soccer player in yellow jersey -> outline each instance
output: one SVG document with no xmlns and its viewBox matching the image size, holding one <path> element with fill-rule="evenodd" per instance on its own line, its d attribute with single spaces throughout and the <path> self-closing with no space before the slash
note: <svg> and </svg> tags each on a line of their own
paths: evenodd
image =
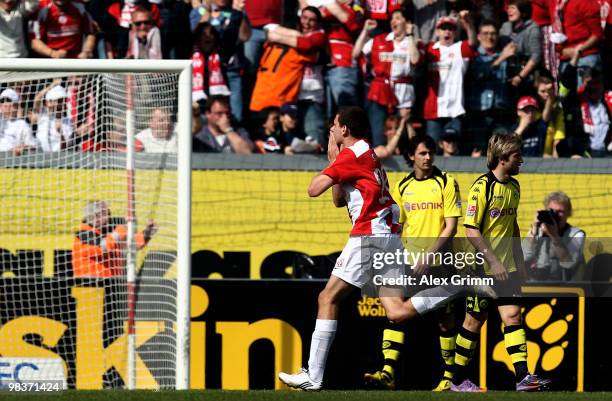
<svg viewBox="0 0 612 401">
<path fill-rule="evenodd" d="M 495 287 L 500 297 L 495 302 L 504 326 L 504 337 L 506 348 L 512 360 L 516 375 L 516 391 L 537 391 L 547 389 L 550 380 L 540 378 L 528 372 L 526 335 L 522 323 L 521 307 L 518 302 L 521 291 L 519 274 L 523 271 L 523 257 L 519 241 L 520 233 L 517 221 L 517 214 L 520 198 L 520 187 L 518 181 L 512 177 L 517 175 L 522 162 L 520 137 L 516 135 L 493 135 L 488 143 L 487 160 L 488 173 L 477 178 L 468 194 L 464 223 L 466 235 L 476 251 L 483 255 L 485 262 L 483 267 L 485 275 L 494 277 L 496 281 Z M 456 338 L 455 361 L 455 373 L 451 390 L 463 392 L 476 392 L 482 390 L 465 377 L 465 369 L 472 357 L 477 344 L 478 334 L 487 317 L 488 309 L 492 307 L 493 300 L 474 296 L 467 297 L 465 321 Z"/>
<path fill-rule="evenodd" d="M 453 177 L 439 170 L 434 164 L 436 145 L 430 136 L 419 136 L 411 139 L 409 143 L 406 158 L 409 165 L 413 166 L 413 171 L 396 184 L 391 194 L 396 203 L 400 206 L 400 221 L 403 225 L 402 237 L 406 248 L 409 252 L 426 251 L 430 253 L 441 252 L 445 249 L 450 249 L 449 239 L 456 234 L 458 219 L 461 215 L 461 203 L 458 184 Z M 395 387 L 395 366 L 400 355 L 404 339 L 404 325 L 389 323 L 383 333 L 383 347 L 384 365 L 383 370 L 363 375 L 366 383 L 373 386 L 390 389 Z M 445 308 L 439 310 L 440 343 L 442 356 L 446 366 L 443 379 L 434 391 L 450 390 L 453 371 L 455 340 L 453 303 L 449 302 Z M 427 273 L 442 276 L 450 276 L 452 267 L 440 266 L 440 260 L 429 260 L 429 264 L 419 263 L 412 267 L 415 274 Z"/>
</svg>

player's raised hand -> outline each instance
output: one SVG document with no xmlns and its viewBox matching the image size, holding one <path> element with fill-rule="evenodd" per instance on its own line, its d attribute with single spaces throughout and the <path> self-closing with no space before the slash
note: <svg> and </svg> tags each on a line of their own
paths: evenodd
<svg viewBox="0 0 612 401">
<path fill-rule="evenodd" d="M 410 23 L 406 23 L 406 30 L 405 28 L 406 35 L 410 35 L 409 36 L 414 34 L 414 24 Z"/>
<path fill-rule="evenodd" d="M 373 31 L 377 26 L 377 21 L 372 19 L 369 19 L 365 21 L 363 29 L 367 32 L 369 33 Z"/>
<path fill-rule="evenodd" d="M 334 162 L 340 151 L 340 149 L 338 145 L 335 140 L 334 135 L 330 132 L 329 136 L 328 145 L 328 152 L 327 150 L 328 158 L 329 162 L 332 163 Z"/>
</svg>

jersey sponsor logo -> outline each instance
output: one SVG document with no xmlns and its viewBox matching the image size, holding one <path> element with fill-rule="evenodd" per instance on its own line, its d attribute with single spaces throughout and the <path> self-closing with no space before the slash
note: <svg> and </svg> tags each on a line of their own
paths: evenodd
<svg viewBox="0 0 612 401">
<path fill-rule="evenodd" d="M 468 205 L 466 216 L 468 217 L 472 217 L 476 215 L 477 207 L 476 205 Z"/>
<path fill-rule="evenodd" d="M 412 210 L 416 211 L 419 210 L 427 210 L 431 209 L 434 210 L 439 209 L 443 209 L 443 202 L 425 202 L 415 203 L 405 202 L 404 205 L 406 211 L 409 212 Z"/>
<path fill-rule="evenodd" d="M 501 209 L 497 208 L 492 208 L 490 211 L 490 217 L 493 218 L 508 216 L 517 214 L 517 208 L 505 208 Z"/>
</svg>

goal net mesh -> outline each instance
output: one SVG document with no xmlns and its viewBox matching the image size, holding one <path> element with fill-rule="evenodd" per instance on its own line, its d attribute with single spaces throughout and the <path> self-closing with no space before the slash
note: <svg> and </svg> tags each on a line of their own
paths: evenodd
<svg viewBox="0 0 612 401">
<path fill-rule="evenodd" d="M 136 249 L 136 300 L 134 313 L 136 388 L 175 388 L 176 334 L 177 162 L 177 135 L 175 129 L 178 89 L 178 73 L 126 74 L 63 74 L 39 72 L 0 73 L 0 359 L 44 358 L 51 362 L 37 372 L 40 378 L 63 378 L 69 388 L 121 388 L 128 384 L 128 306 L 126 271 L 126 255 L 130 245 Z M 127 111 L 131 106 L 134 114 L 135 154 L 133 176 L 127 169 Z M 126 233 L 130 204 L 135 218 L 135 240 L 129 245 Z M 133 202 L 128 201 L 130 188 L 130 176 L 133 180 Z"/>
</svg>

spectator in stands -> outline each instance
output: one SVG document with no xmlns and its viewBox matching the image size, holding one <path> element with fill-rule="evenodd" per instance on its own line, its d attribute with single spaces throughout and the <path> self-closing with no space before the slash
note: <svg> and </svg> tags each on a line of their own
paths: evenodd
<svg viewBox="0 0 612 401">
<path fill-rule="evenodd" d="M 389 32 L 390 28 L 390 22 L 393 12 L 401 8 L 405 0 L 387 0 L 383 1 L 375 0 L 365 0 L 360 3 L 364 6 L 366 19 L 374 19 L 377 23 L 377 28 L 373 35 L 376 35 L 385 32 Z"/>
<path fill-rule="evenodd" d="M 435 38 L 436 22 L 441 18 L 447 15 L 447 6 L 449 1 L 445 0 L 412 0 L 414 7 L 414 23 L 416 30 L 415 35 L 425 43 L 433 42 Z"/>
<path fill-rule="evenodd" d="M 404 137 L 407 140 L 415 136 L 416 134 L 412 128 L 408 116 L 399 117 L 398 115 L 393 114 L 388 116 L 385 122 L 385 128 L 384 132 L 386 139 L 386 145 L 380 145 L 374 148 L 374 152 L 379 159 L 384 159 L 396 155 L 401 155 L 400 142 Z"/>
<path fill-rule="evenodd" d="M 74 278 L 98 278 L 121 277 L 125 275 L 125 261 L 126 241 L 128 233 L 124 218 L 113 218 L 106 202 L 98 200 L 88 201 L 84 209 L 81 224 L 73 242 L 72 253 L 72 265 Z M 135 241 L 137 248 L 141 249 L 148 244 L 157 231 L 157 226 L 153 220 L 149 220 L 144 230 L 135 234 Z"/>
<path fill-rule="evenodd" d="M 259 112 L 268 107 L 279 107 L 286 103 L 295 103 L 298 99 L 306 65 L 316 63 L 319 57 L 319 50 L 325 46 L 325 36 L 323 31 L 319 29 L 303 32 L 271 24 L 266 28 L 268 40 L 264 45 L 264 50 L 261 58 L 256 81 L 250 104 L 251 111 Z M 300 20 L 308 21 L 308 23 L 320 20 L 320 11 L 315 7 L 308 6 L 302 10 Z"/>
<path fill-rule="evenodd" d="M 205 111 L 207 122 L 198 133 L 194 136 L 193 147 L 193 152 L 204 152 L 248 154 L 252 152 L 253 145 L 249 138 L 248 132 L 241 128 L 237 128 L 232 124 L 229 100 L 226 96 L 218 95 L 212 95 L 206 100 Z"/>
<path fill-rule="evenodd" d="M 109 5 L 106 10 L 105 17 L 98 22 L 104 32 L 105 46 L 105 57 L 113 59 L 118 58 L 125 58 L 129 49 L 129 37 L 132 20 L 132 13 L 138 9 L 144 9 L 150 11 L 152 20 L 154 21 L 154 26 L 159 27 L 161 23 L 160 11 L 158 5 L 146 0 L 121 0 L 115 1 L 111 0 Z"/>
<path fill-rule="evenodd" d="M 251 25 L 251 35 L 244 45 L 244 52 L 247 63 L 246 67 L 247 75 L 254 83 L 256 77 L 263 46 L 266 40 L 266 34 L 263 27 L 269 24 L 280 24 L 283 10 L 283 0 L 246 0 L 245 5 L 245 10 Z M 246 85 L 252 87 L 253 85 Z"/>
<path fill-rule="evenodd" d="M 298 153 L 319 153 L 323 147 L 314 138 L 305 135 L 301 129 L 299 107 L 293 103 L 284 103 L 280 109 L 280 135 L 284 144 L 287 145 L 284 148 L 284 153 L 290 155 Z"/>
<path fill-rule="evenodd" d="M 547 129 L 544 150 L 544 157 L 547 158 L 553 157 L 558 159 L 559 156 L 557 148 L 561 142 L 565 140 L 565 125 L 563 108 L 556 95 L 554 82 L 552 77 L 541 74 L 536 79 L 536 87 L 538 100 L 542 111 L 542 118 L 547 124 Z"/>
<path fill-rule="evenodd" d="M 505 42 L 512 41 L 516 46 L 515 56 L 510 59 L 509 73 L 511 85 L 518 89 L 518 94 L 526 94 L 529 88 L 533 86 L 533 72 L 540 63 L 542 58 L 542 38 L 539 26 L 531 20 L 531 7 L 530 0 L 510 0 L 507 10 L 508 21 L 503 24 L 500 30 L 500 35 Z"/>
<path fill-rule="evenodd" d="M 280 130 L 280 109 L 275 107 L 271 107 L 264 110 L 262 114 L 263 116 L 263 122 L 260 127 L 254 138 L 254 143 L 258 153 L 268 153 L 283 154 L 286 146 L 285 142 Z"/>
<path fill-rule="evenodd" d="M 479 27 L 477 38 L 479 43 L 478 54 L 470 62 L 467 74 L 467 85 L 465 86 L 467 99 L 466 109 L 470 112 L 466 114 L 467 133 L 464 137 L 464 154 L 476 149 L 482 151 L 486 150 L 490 135 L 500 132 L 508 132 L 510 126 L 514 120 L 514 116 L 507 111 L 513 103 L 509 92 L 508 75 L 508 59 L 516 54 L 516 45 L 512 42 L 508 43 L 503 49 L 499 49 L 499 39 L 498 32 L 495 22 L 491 20 L 484 20 Z"/>
<path fill-rule="evenodd" d="M 353 45 L 363 25 L 363 15 L 354 9 L 356 2 L 352 0 L 335 0 L 320 8 L 325 23 L 324 27 L 329 41 L 329 47 L 330 59 L 325 74 L 326 89 L 327 119 L 333 118 L 338 108 L 346 106 L 357 105 L 358 101 L 357 96 L 359 92 L 358 88 L 359 78 L 356 63 L 352 56 Z"/>
<path fill-rule="evenodd" d="M 297 30 L 281 27 L 277 27 L 268 30 L 268 41 L 280 45 L 290 46 L 301 52 L 316 53 L 317 57 L 311 62 L 305 63 L 297 101 L 300 116 L 300 130 L 320 143 L 325 143 L 325 116 L 324 107 L 325 95 L 323 73 L 323 63 L 320 56 L 327 46 L 325 33 L 321 26 L 321 11 L 315 7 L 305 7 L 302 11 L 300 16 Z M 288 101 L 294 102 L 289 98 Z"/>
<path fill-rule="evenodd" d="M 34 104 L 33 111 L 30 115 L 30 121 L 32 125 L 36 125 L 36 139 L 41 150 L 47 152 L 56 152 L 60 150 L 73 148 L 75 137 L 75 131 L 74 126 L 66 111 L 66 105 L 65 103 L 67 95 L 66 89 L 61 84 L 61 80 L 57 80 L 37 94 L 34 100 Z"/>
<path fill-rule="evenodd" d="M 474 58 L 478 54 L 475 50 L 478 44 L 475 30 L 468 11 L 462 10 L 459 14 L 459 20 L 469 39 L 455 43 L 455 39 L 457 28 L 457 20 L 450 17 L 444 17 L 439 19 L 436 25 L 436 34 L 439 40 L 434 43 L 429 43 L 426 50 L 427 75 L 426 86 L 427 92 L 424 107 L 424 117 L 426 121 L 426 133 L 436 141 L 440 140 L 442 134 L 447 128 L 451 127 L 461 135 L 462 131 L 462 122 L 460 118 L 465 112 L 463 104 L 464 98 L 463 83 L 468 64 L 468 60 Z"/>
<path fill-rule="evenodd" d="M 410 116 L 412 108 L 415 103 L 415 92 L 413 82 L 416 65 L 421 62 L 423 54 L 418 47 L 414 34 L 414 25 L 408 20 L 403 10 L 399 9 L 392 12 L 391 26 L 392 32 L 379 34 L 373 38 L 369 38 L 370 34 L 376 28 L 377 22 L 373 20 L 367 20 L 362 31 L 355 44 L 353 51 L 353 57 L 358 58 L 361 53 L 369 57 L 374 77 L 370 85 L 367 97 L 367 110 L 372 129 L 372 145 L 376 147 L 385 143 L 383 128 L 387 114 L 392 113 L 397 109 L 401 116 Z"/>
<path fill-rule="evenodd" d="M 150 11 L 143 8 L 138 8 L 132 13 L 131 22 L 131 29 L 129 35 L 129 43 L 126 58 L 135 59 L 162 59 L 162 54 L 161 37 L 159 28 L 155 26 Z"/>
<path fill-rule="evenodd" d="M 192 56 L 192 100 L 196 102 L 204 100 L 213 95 L 218 95 L 229 96 L 230 92 L 227 78 L 226 65 L 233 51 L 228 49 L 219 42 L 219 37 L 217 32 L 209 22 L 203 22 L 198 24 L 193 33 L 194 41 L 194 48 Z"/>
<path fill-rule="evenodd" d="M 597 69 L 585 68 L 583 75 L 583 84 L 580 90 L 580 103 L 581 119 L 584 132 L 589 135 L 589 152 L 592 157 L 606 157 L 612 150 L 612 91 L 604 91 L 603 73 Z"/>
<path fill-rule="evenodd" d="M 182 0 L 158 0 L 160 16 L 161 21 L 159 26 L 161 38 L 162 54 L 162 59 L 189 59 L 191 54 L 192 50 L 185 38 L 189 38 L 191 34 L 189 15 L 192 9 L 191 5 Z"/>
<path fill-rule="evenodd" d="M 553 32 L 552 25 L 551 10 L 549 4 L 551 0 L 531 0 L 532 15 L 531 18 L 534 23 L 540 27 L 542 39 L 542 61 L 543 65 L 552 75 L 556 80 L 558 77 L 559 57 L 555 48 L 555 44 L 551 41 L 551 36 Z"/>
<path fill-rule="evenodd" d="M 153 110 L 148 128 L 144 129 L 136 135 L 136 139 L 139 143 L 139 147 L 145 152 L 150 153 L 177 153 L 177 138 L 175 128 L 169 112 L 163 108 L 158 107 Z"/>
<path fill-rule="evenodd" d="M 450 126 L 443 134 L 442 138 L 438 142 L 438 146 L 443 157 L 451 157 L 457 155 L 459 151 L 458 143 L 460 139 L 459 135 Z"/>
<path fill-rule="evenodd" d="M 34 36 L 31 42 L 32 50 L 41 56 L 52 58 L 92 58 L 96 40 L 93 27 L 93 21 L 82 3 L 70 0 L 52 0 L 49 4 L 39 10 L 37 21 L 33 24 Z"/>
<path fill-rule="evenodd" d="M 30 15 L 34 13 L 38 5 L 38 0 L 0 0 L 0 58 L 21 58 L 28 57 L 28 49 L 26 45 L 26 37 L 24 29 L 24 25 Z"/>
<path fill-rule="evenodd" d="M 522 244 L 526 268 L 531 279 L 539 281 L 547 280 L 552 281 L 571 281 L 584 265 L 584 243 L 586 235 L 584 231 L 569 224 L 568 219 L 572 214 L 572 206 L 570 198 L 564 192 L 552 192 L 545 197 L 543 210 L 537 212 L 530 229 Z"/>
<path fill-rule="evenodd" d="M 230 101 L 233 117 L 238 121 L 242 121 L 243 113 L 242 81 L 241 72 L 244 67 L 244 61 L 243 46 L 238 45 L 247 41 L 251 34 L 250 24 L 244 13 L 245 0 L 211 0 L 209 7 L 201 8 L 203 5 L 191 11 L 190 17 L 192 29 L 196 28 L 199 23 L 208 23 L 215 29 L 218 34 L 221 52 L 225 53 L 222 57 L 226 73 L 230 94 Z M 203 10 L 208 10 L 202 14 Z"/>
<path fill-rule="evenodd" d="M 607 151 L 612 151 L 612 147 L 606 149 L 612 118 L 612 92 L 605 92 L 603 86 L 603 78 L 600 70 L 588 68 L 583 71 L 583 84 L 577 88 L 577 66 L 579 56 L 576 52 L 561 74 L 561 81 L 560 96 L 563 107 L 567 142 L 567 149 L 563 148 L 563 154 L 568 153 L 575 157 L 598 157 L 605 156 Z"/>
<path fill-rule="evenodd" d="M 541 157 L 543 154 L 547 125 L 539 113 L 539 106 L 537 100 L 530 96 L 525 96 L 520 98 L 517 104 L 517 113 L 519 120 L 518 125 L 515 126 L 514 133 L 520 136 L 522 140 L 522 155 L 528 157 Z"/>
<path fill-rule="evenodd" d="M 20 100 L 19 96 L 15 90 L 11 88 L 7 88 L 0 93 L 0 152 L 13 151 L 17 156 L 27 149 L 36 148 L 37 144 L 32 132 L 30 125 L 24 119 L 19 116 L 19 106 Z"/>
<path fill-rule="evenodd" d="M 577 70 L 577 87 L 582 85 L 581 73 L 584 68 L 588 67 L 601 69 L 602 65 L 600 50 L 600 42 L 603 38 L 603 31 L 601 21 L 601 9 L 598 1 L 588 0 L 568 0 L 560 2 L 551 1 L 557 23 L 554 27 L 559 27 L 563 30 L 555 29 L 559 33 L 563 33 L 562 40 L 557 48 L 561 55 L 561 73 L 565 69 L 574 55 L 578 55 Z"/>
</svg>

